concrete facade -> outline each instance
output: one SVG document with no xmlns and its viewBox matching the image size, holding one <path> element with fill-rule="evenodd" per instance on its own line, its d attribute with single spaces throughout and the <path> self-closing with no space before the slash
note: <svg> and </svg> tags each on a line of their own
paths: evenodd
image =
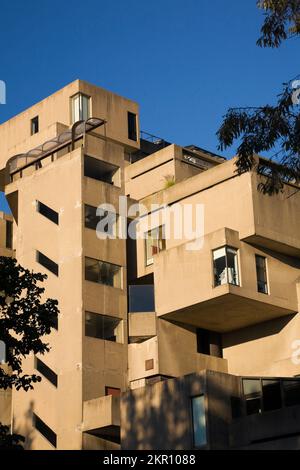
<svg viewBox="0 0 300 470">
<path fill-rule="evenodd" d="M 194 432 L 205 433 L 205 448 L 246 448 L 256 442 L 259 446 L 275 445 L 270 432 L 273 421 L 268 412 L 232 416 L 232 403 L 237 400 L 244 409 L 250 399 L 242 390 L 244 377 L 274 378 L 284 377 L 277 387 L 298 386 L 287 379 L 300 375 L 300 362 L 296 356 L 299 326 L 300 264 L 300 194 L 293 185 L 285 185 L 283 193 L 269 197 L 258 191 L 258 185 L 264 177 L 252 172 L 238 176 L 234 159 L 228 161 L 196 146 L 180 147 L 149 135 L 140 140 L 139 110 L 137 103 L 82 81 L 77 80 L 0 126 L 0 181 L 13 215 L 0 214 L 0 255 L 15 256 L 21 265 L 47 274 L 46 295 L 59 300 L 58 328 L 49 337 L 51 351 L 43 357 L 29 357 L 24 362 L 24 371 L 32 372 L 36 367 L 43 380 L 30 392 L 1 393 L 0 402 L 0 420 L 11 423 L 14 431 L 26 436 L 26 448 L 37 449 L 187 449 L 194 447 Z M 293 422 L 290 409 L 283 398 L 284 407 L 268 411 L 284 422 L 284 430 L 275 439 L 278 445 L 283 434 L 296 447 L 298 428 Z M 110 237 L 97 236 L 96 225 L 101 220 L 95 209 L 101 204 L 109 204 L 105 210 L 116 209 L 117 216 Z M 195 405 L 195 413 L 205 409 L 205 431 L 191 414 L 191 399 L 203 396 Z M 255 437 L 255 422 L 260 419 L 266 431 Z M 125 239 L 127 224 L 131 226 L 136 239 Z M 57 379 L 51 379 L 39 361 L 52 370 Z M 38 132 L 32 132 L 32 120 L 38 118 Z M 260 400 L 264 400 L 270 383 L 266 381 Z M 124 214 L 124 200 L 130 212 Z M 263 266 L 258 273 L 258 261 Z"/>
</svg>

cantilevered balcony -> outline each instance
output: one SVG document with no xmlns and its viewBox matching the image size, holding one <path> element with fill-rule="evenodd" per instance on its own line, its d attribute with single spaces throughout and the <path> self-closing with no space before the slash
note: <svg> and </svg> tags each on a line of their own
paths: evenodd
<svg viewBox="0 0 300 470">
<path fill-rule="evenodd" d="M 159 317 L 219 332 L 226 332 L 294 313 L 298 312 L 297 283 L 299 275 L 299 267 L 296 261 L 254 247 L 244 242 L 240 241 L 238 232 L 225 228 L 204 237 L 203 247 L 199 250 L 189 251 L 184 244 L 162 252 L 155 257 L 154 267 L 156 311 Z M 267 268 L 267 293 L 262 293 L 261 284 L 257 278 L 256 263 L 256 254 L 266 258 Z M 227 253 L 228 259 L 224 261 L 224 270 L 220 269 L 220 263 L 218 259 L 214 261 L 214 254 L 223 251 Z M 228 252 L 225 247 L 230 247 Z"/>
<path fill-rule="evenodd" d="M 107 395 L 94 399 L 83 402 L 83 416 L 82 431 L 114 442 L 119 442 L 120 438 L 120 397 L 118 396 Z"/>
</svg>

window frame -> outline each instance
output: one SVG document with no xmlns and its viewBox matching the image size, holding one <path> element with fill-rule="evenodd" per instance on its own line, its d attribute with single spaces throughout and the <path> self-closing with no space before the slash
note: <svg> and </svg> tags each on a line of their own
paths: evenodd
<svg viewBox="0 0 300 470">
<path fill-rule="evenodd" d="M 12 250 L 13 248 L 13 221 L 9 220 L 6 219 L 5 222 L 6 225 L 5 230 L 5 245 L 6 249 Z"/>
<path fill-rule="evenodd" d="M 85 281 L 91 282 L 108 287 L 110 287 L 116 289 L 123 289 L 123 266 L 117 264 L 86 256 L 85 255 L 84 262 L 84 268 L 85 276 L 84 277 Z M 87 273 L 86 268 L 87 270 L 86 261 L 90 260 L 94 261 L 94 265 L 95 264 L 101 265 L 99 264 L 101 263 L 113 266 L 119 268 L 120 284 L 120 286 L 116 286 L 102 282 L 99 281 L 100 277 L 100 268 L 97 276 L 99 280 L 95 281 L 90 279 L 87 279 L 86 274 Z"/>
<path fill-rule="evenodd" d="M 85 337 L 104 341 L 108 341 L 112 343 L 123 344 L 124 344 L 124 323 L 122 318 L 111 316 L 113 315 L 108 315 L 97 313 L 88 310 L 84 312 L 84 333 Z M 102 337 L 104 336 L 104 324 L 103 319 L 105 322 L 105 317 L 108 321 L 109 320 L 117 321 L 118 322 L 115 328 L 120 328 L 120 332 L 119 333 L 121 341 L 116 340 L 119 336 L 115 335 L 116 339 L 114 340 Z M 101 324 L 100 325 L 102 330 L 101 334 L 101 338 L 100 336 L 92 335 L 87 333 L 87 316 L 89 315 L 94 318 L 98 317 L 100 321 L 102 320 Z"/>
<path fill-rule="evenodd" d="M 31 117 L 30 124 L 30 135 L 32 136 L 38 133 L 39 133 L 39 115 L 37 115 L 32 118 Z"/>
<path fill-rule="evenodd" d="M 70 97 L 70 120 L 72 125 L 76 122 L 80 121 L 84 121 L 90 118 L 91 116 L 91 96 L 86 94 L 79 91 Z M 78 96 L 79 100 L 78 119 L 75 119 L 76 114 L 75 105 L 75 100 Z M 87 115 L 88 116 L 84 117 L 84 113 L 83 98 L 87 99 Z"/>
<path fill-rule="evenodd" d="M 206 397 L 204 393 L 200 394 L 194 395 L 190 397 L 190 403 L 191 423 L 192 443 L 192 448 L 195 449 L 200 449 L 204 448 L 208 445 L 207 432 L 207 418 L 206 401 Z M 193 400 L 197 399 L 198 398 L 203 398 L 203 404 L 205 423 L 205 443 L 197 445 L 196 443 L 195 436 L 195 417 L 193 405 Z"/>
<path fill-rule="evenodd" d="M 36 200 L 36 211 L 41 215 L 53 223 L 57 225 L 59 225 L 59 213 L 53 209 L 49 206 L 42 202 L 38 200 Z M 49 211 L 50 215 L 46 215 L 47 211 Z"/>
<path fill-rule="evenodd" d="M 238 287 L 241 287 L 241 276 L 240 261 L 239 248 L 229 245 L 223 245 L 212 250 L 212 261 L 213 283 L 213 287 L 215 288 L 227 284 Z M 216 282 L 215 267 L 215 262 L 214 253 L 217 251 L 221 250 L 223 249 L 225 250 L 226 274 L 226 282 L 217 284 Z M 227 250 L 234 250 L 236 255 L 236 264 L 237 270 L 236 275 L 237 283 L 229 282 L 230 275 L 229 277 L 228 257 Z"/>
<path fill-rule="evenodd" d="M 153 253 L 151 258 L 149 257 L 148 259 L 148 246 L 149 234 L 155 230 L 158 230 L 158 234 L 160 237 L 160 233 L 163 237 L 159 238 L 154 239 L 158 241 L 158 247 L 157 245 L 158 251 L 154 254 L 158 254 L 161 252 L 166 250 L 165 226 L 165 225 L 166 224 L 162 224 L 152 228 L 146 232 L 144 234 L 144 242 L 145 262 L 145 266 L 147 267 L 152 265 L 154 261 L 153 256 L 155 256 Z M 163 246 L 160 250 L 159 243 L 161 241 Z"/>
<path fill-rule="evenodd" d="M 132 112 L 133 111 L 127 111 L 127 120 L 128 136 L 128 140 L 130 140 L 136 142 L 138 141 L 138 131 L 137 118 L 137 114 Z"/>
<path fill-rule="evenodd" d="M 257 292 L 262 294 L 265 295 L 270 295 L 269 279 L 268 272 L 268 266 L 267 257 L 259 254 L 257 253 L 255 253 L 255 257 L 256 277 L 256 282 Z M 264 261 L 264 271 L 266 280 L 265 283 L 266 292 L 263 292 L 259 290 L 259 282 L 261 282 L 258 278 L 258 269 L 257 260 L 259 259 L 263 259 Z"/>
</svg>

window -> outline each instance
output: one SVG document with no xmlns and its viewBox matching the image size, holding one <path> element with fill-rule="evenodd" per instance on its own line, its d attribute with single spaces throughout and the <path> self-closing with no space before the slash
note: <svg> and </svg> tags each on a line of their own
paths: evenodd
<svg viewBox="0 0 300 470">
<path fill-rule="evenodd" d="M 263 411 L 270 411 L 282 408 L 281 388 L 279 380 L 264 379 L 262 380 L 263 400 Z"/>
<path fill-rule="evenodd" d="M 74 123 L 81 120 L 87 120 L 90 116 L 90 97 L 81 93 L 78 93 L 71 98 L 72 114 L 72 123 Z"/>
<path fill-rule="evenodd" d="M 129 311 L 130 313 L 137 312 L 154 312 L 155 310 L 154 289 L 154 285 L 148 284 L 150 285 L 129 285 L 128 291 Z"/>
<path fill-rule="evenodd" d="M 33 135 L 39 132 L 39 117 L 37 116 L 31 119 L 31 135 Z"/>
<path fill-rule="evenodd" d="M 89 337 L 110 341 L 114 342 L 123 343 L 123 321 L 118 318 L 110 316 L 89 312 L 85 312 L 85 335 Z"/>
<path fill-rule="evenodd" d="M 91 178 L 113 185 L 119 186 L 120 183 L 119 180 L 120 171 L 119 173 L 119 167 L 98 159 L 85 155 L 84 160 L 84 176 Z"/>
<path fill-rule="evenodd" d="M 118 288 L 122 288 L 122 270 L 121 266 L 99 260 L 91 258 L 85 257 L 85 279 L 89 281 L 95 282 L 109 286 Z"/>
<path fill-rule="evenodd" d="M 115 212 L 105 211 L 100 215 L 96 215 L 97 208 L 89 205 L 85 205 L 85 227 L 90 229 L 97 230 L 102 233 L 107 234 L 107 236 L 116 237 L 118 233 L 118 216 Z"/>
<path fill-rule="evenodd" d="M 260 379 L 243 379 L 243 390 L 246 402 L 246 414 L 249 415 L 263 412 L 262 411 L 262 407 L 261 398 L 262 394 L 261 389 L 261 383 Z"/>
<path fill-rule="evenodd" d="M 13 235 L 13 222 L 8 220 L 6 220 L 6 248 L 8 249 L 12 249 Z"/>
<path fill-rule="evenodd" d="M 59 214 L 48 206 L 39 201 L 36 201 L 36 210 L 42 215 L 47 218 L 51 221 L 58 225 L 59 223 Z"/>
<path fill-rule="evenodd" d="M 128 112 L 128 139 L 132 140 L 137 141 L 137 125 L 136 114 L 132 113 L 133 112 Z"/>
<path fill-rule="evenodd" d="M 59 268 L 57 264 L 45 255 L 38 251 L 36 253 L 36 261 L 48 270 L 57 276 L 58 276 L 59 272 Z"/>
<path fill-rule="evenodd" d="M 267 272 L 266 265 L 266 258 L 262 256 L 258 255 L 255 255 L 256 264 L 257 284 L 257 288 L 258 292 L 266 294 L 268 294 Z"/>
<path fill-rule="evenodd" d="M 292 379 L 288 380 L 283 380 L 282 382 L 284 397 L 285 406 L 290 406 L 299 405 L 300 403 L 300 380 L 295 380 Z"/>
<path fill-rule="evenodd" d="M 214 280 L 215 286 L 223 285 L 228 283 L 234 285 L 239 285 L 238 259 L 237 254 L 237 250 L 230 247 L 226 246 L 213 251 L 214 276 Z"/>
<path fill-rule="evenodd" d="M 33 415 L 33 425 L 41 434 L 44 437 L 56 448 L 57 442 L 57 437 L 56 435 L 50 427 L 44 423 L 34 412 Z"/>
<path fill-rule="evenodd" d="M 58 378 L 56 373 L 50 368 L 42 361 L 38 358 L 35 358 L 35 367 L 37 371 L 41 373 L 44 377 L 56 387 L 57 387 Z"/>
<path fill-rule="evenodd" d="M 105 395 L 120 396 L 121 394 L 121 389 L 119 388 L 107 386 L 105 386 Z"/>
<path fill-rule="evenodd" d="M 192 415 L 193 437 L 193 446 L 197 448 L 203 446 L 207 444 L 206 429 L 206 423 L 205 408 L 204 395 L 200 395 L 191 399 L 192 405 Z"/>
<path fill-rule="evenodd" d="M 147 266 L 153 264 L 153 256 L 166 248 L 164 228 L 164 226 L 159 226 L 147 232 L 145 241 L 146 257 L 146 264 Z"/>
</svg>

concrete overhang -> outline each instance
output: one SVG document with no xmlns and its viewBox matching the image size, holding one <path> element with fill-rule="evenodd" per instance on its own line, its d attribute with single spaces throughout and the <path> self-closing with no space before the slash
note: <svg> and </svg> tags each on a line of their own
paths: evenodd
<svg viewBox="0 0 300 470">
<path fill-rule="evenodd" d="M 263 297 L 268 297 L 264 294 L 261 294 L 262 299 L 260 300 L 244 296 L 239 293 L 239 286 L 226 285 L 217 287 L 218 294 L 214 297 L 192 305 L 188 305 L 183 308 L 158 316 L 173 321 L 180 322 L 222 333 L 228 332 L 270 320 L 276 318 L 296 313 L 298 309 L 285 306 L 272 304 L 264 301 Z"/>
</svg>

